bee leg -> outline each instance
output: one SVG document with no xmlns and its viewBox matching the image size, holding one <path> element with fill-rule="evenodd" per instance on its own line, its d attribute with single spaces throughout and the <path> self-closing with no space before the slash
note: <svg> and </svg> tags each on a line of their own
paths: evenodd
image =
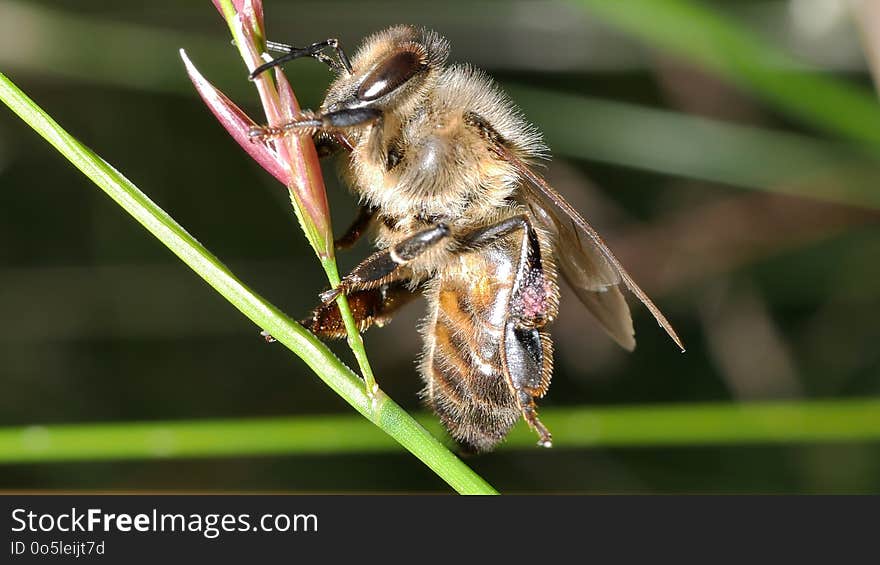
<svg viewBox="0 0 880 565">
<path fill-rule="evenodd" d="M 267 40 L 267 48 L 272 51 L 284 53 L 281 57 L 259 66 L 248 77 L 252 80 L 267 70 L 292 60 L 304 57 L 310 57 L 328 65 L 333 70 L 345 70 L 348 74 L 352 74 L 352 67 L 349 59 L 345 52 L 339 44 L 338 39 L 332 38 L 309 45 L 304 48 L 298 48 L 294 46 Z M 327 47 L 334 48 L 339 62 L 322 53 Z"/>
<path fill-rule="evenodd" d="M 399 280 L 399 268 L 407 264 L 442 241 L 448 238 L 451 232 L 449 227 L 443 223 L 439 223 L 434 226 L 418 232 L 387 249 L 377 252 L 370 256 L 361 263 L 344 278 L 337 287 L 321 294 L 320 299 L 325 304 L 332 302 L 341 294 L 347 295 L 360 290 L 371 289 L 394 280 Z"/>
<path fill-rule="evenodd" d="M 549 384 L 550 370 L 552 363 L 552 353 L 549 339 L 535 328 L 519 328 L 516 320 L 511 320 L 505 326 L 505 335 L 503 347 L 504 373 L 519 405 L 521 413 L 529 426 L 536 431 L 539 437 L 538 445 L 545 447 L 552 447 L 552 435 L 538 417 L 534 399 L 543 395 Z"/>
<path fill-rule="evenodd" d="M 539 330 L 550 321 L 554 308 L 548 292 L 548 286 L 541 260 L 540 247 L 536 233 L 526 219 L 520 260 L 511 295 L 508 311 L 510 317 L 505 327 L 504 354 L 507 379 L 516 395 L 523 417 L 529 425 L 539 436 L 538 446 L 552 447 L 552 435 L 538 418 L 535 399 L 544 395 L 549 387 L 552 370 L 552 343 L 547 334 Z"/>
<path fill-rule="evenodd" d="M 382 111 L 372 108 L 348 108 L 324 113 L 318 113 L 307 110 L 303 111 L 294 119 L 279 126 L 256 126 L 251 128 L 248 134 L 251 139 L 268 139 L 280 137 L 293 133 L 313 136 L 318 133 L 323 132 L 334 134 L 346 128 L 361 126 L 381 119 Z"/>
<path fill-rule="evenodd" d="M 485 247 L 517 231 L 521 230 L 526 234 L 528 247 L 524 248 L 528 255 L 533 256 L 540 263 L 540 248 L 538 244 L 537 236 L 528 218 L 524 213 L 504 219 L 491 225 L 472 231 L 461 238 L 462 247 L 466 249 L 477 250 Z"/>
<path fill-rule="evenodd" d="M 524 419 L 539 436 L 539 446 L 552 447 L 552 436 L 538 417 L 534 399 L 543 395 L 549 386 L 552 369 L 552 345 L 547 335 L 539 330 L 551 319 L 552 306 L 547 293 L 547 286 L 542 264 L 539 240 L 526 215 L 518 215 L 475 231 L 464 237 L 461 242 L 468 248 L 475 249 L 491 244 L 499 239 L 521 230 L 523 234 L 520 257 L 508 308 L 508 320 L 505 325 L 502 357 L 505 377 L 514 395 Z"/>
<path fill-rule="evenodd" d="M 525 253 L 515 280 L 508 310 L 510 318 L 505 326 L 504 355 L 505 374 L 519 404 L 522 415 L 531 428 L 535 430 L 540 438 L 538 444 L 543 447 L 552 447 L 551 433 L 539 420 L 534 399 L 543 396 L 549 387 L 552 370 L 552 343 L 546 333 L 540 330 L 551 318 L 551 301 L 547 293 L 547 287 L 539 254 L 539 247 L 535 241 L 534 247 L 530 242 L 523 245 Z"/>
<path fill-rule="evenodd" d="M 347 249 L 354 245 L 366 231 L 376 214 L 376 208 L 365 206 L 360 206 L 356 217 L 351 225 L 343 235 L 334 241 L 335 248 L 341 250 Z"/>
<path fill-rule="evenodd" d="M 316 132 L 312 137 L 319 158 L 322 158 L 332 156 L 338 153 L 341 149 L 340 145 L 333 138 L 328 136 L 323 132 Z"/>
<path fill-rule="evenodd" d="M 313 133 L 312 138 L 319 158 L 323 158 L 336 155 L 342 151 L 352 152 L 353 147 L 351 142 L 343 132 L 339 131 L 330 133 L 323 131 Z"/>
<path fill-rule="evenodd" d="M 348 302 L 359 331 L 363 332 L 373 325 L 381 327 L 388 323 L 397 311 L 418 296 L 418 289 L 413 289 L 409 281 L 401 280 L 371 289 L 354 292 L 348 295 Z M 347 336 L 345 325 L 336 303 L 320 304 L 301 324 L 317 336 L 327 339 L 341 339 Z"/>
<path fill-rule="evenodd" d="M 513 233 L 522 230 L 523 236 L 519 265 L 514 283 L 514 287 L 510 307 L 510 315 L 518 319 L 521 325 L 527 327 L 541 327 L 549 321 L 550 306 L 546 292 L 546 287 L 539 240 L 537 235 L 526 215 L 522 214 L 502 220 L 495 224 L 475 230 L 461 239 L 462 245 L 465 249 L 479 249 Z"/>
<path fill-rule="evenodd" d="M 460 238 L 462 247 L 466 249 L 477 250 L 493 243 L 517 231 L 523 231 L 520 261 L 514 284 L 510 308 L 510 315 L 518 320 L 521 326 L 539 328 L 549 322 L 550 305 L 546 293 L 546 287 L 539 240 L 537 235 L 526 215 L 522 214 L 502 220 L 495 224 L 478 229 Z"/>
</svg>

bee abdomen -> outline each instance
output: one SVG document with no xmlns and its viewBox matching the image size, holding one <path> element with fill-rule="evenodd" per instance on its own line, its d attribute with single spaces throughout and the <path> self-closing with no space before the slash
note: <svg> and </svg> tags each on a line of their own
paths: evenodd
<svg viewBox="0 0 880 565">
<path fill-rule="evenodd" d="M 445 281 L 441 287 L 428 296 L 433 310 L 426 333 L 426 351 L 421 370 L 426 386 L 422 395 L 453 437 L 466 449 L 478 452 L 490 450 L 506 436 L 520 417 L 519 406 L 504 377 L 500 345 L 502 337 L 501 326 L 492 314 L 497 311 L 495 301 L 506 302 L 505 292 L 493 292 L 491 302 L 481 304 L 471 285 L 466 287 L 458 281 Z"/>
</svg>

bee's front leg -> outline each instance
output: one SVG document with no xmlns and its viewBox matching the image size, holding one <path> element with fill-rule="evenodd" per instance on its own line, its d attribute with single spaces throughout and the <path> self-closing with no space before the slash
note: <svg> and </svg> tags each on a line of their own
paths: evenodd
<svg viewBox="0 0 880 565">
<path fill-rule="evenodd" d="M 360 127 L 381 119 L 382 111 L 372 108 L 347 108 L 329 112 L 316 112 L 309 110 L 304 110 L 294 119 L 284 124 L 277 126 L 255 126 L 250 129 L 249 136 L 252 140 L 263 140 L 281 137 L 292 133 L 311 136 L 318 132 L 336 133 L 347 128 Z"/>
<path fill-rule="evenodd" d="M 253 80 L 262 73 L 272 68 L 302 57 L 311 57 L 327 65 L 333 70 L 343 70 L 350 74 L 354 71 L 348 57 L 336 38 L 331 38 L 310 45 L 304 48 L 298 48 L 291 45 L 270 41 L 266 42 L 267 48 L 272 51 L 284 53 L 281 57 L 277 58 L 258 67 L 249 75 L 249 79 Z M 338 61 L 335 61 L 322 52 L 327 48 L 333 48 L 337 55 Z"/>
<path fill-rule="evenodd" d="M 375 253 L 367 258 L 342 280 L 337 287 L 320 294 L 321 301 L 325 304 L 332 302 L 341 294 L 347 295 L 352 292 L 374 288 L 400 278 L 400 268 L 406 265 L 450 236 L 451 230 L 445 223 L 438 223 L 432 227 L 422 230 L 386 249 Z"/>
</svg>

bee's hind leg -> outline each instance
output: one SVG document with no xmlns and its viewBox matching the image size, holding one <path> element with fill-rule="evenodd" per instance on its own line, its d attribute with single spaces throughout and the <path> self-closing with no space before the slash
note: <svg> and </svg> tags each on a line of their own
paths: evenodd
<svg viewBox="0 0 880 565">
<path fill-rule="evenodd" d="M 461 239 L 465 248 L 478 249 L 517 232 L 521 232 L 520 257 L 508 308 L 508 319 L 505 324 L 502 351 L 503 365 L 505 378 L 524 418 L 528 424 L 539 436 L 538 446 L 552 447 L 552 435 L 538 417 L 535 399 L 544 395 L 549 387 L 552 370 L 552 344 L 547 333 L 541 330 L 555 315 L 554 301 L 548 296 L 546 276 L 542 262 L 538 236 L 526 215 L 517 215 L 474 231 Z"/>
<path fill-rule="evenodd" d="M 523 417 L 527 423 L 539 436 L 538 446 L 552 447 L 552 435 L 538 417 L 535 399 L 543 396 L 549 385 L 552 367 L 552 346 L 546 333 L 534 328 L 522 328 L 514 319 L 505 325 L 505 336 L 503 349 L 505 376 L 518 404 Z"/>
</svg>

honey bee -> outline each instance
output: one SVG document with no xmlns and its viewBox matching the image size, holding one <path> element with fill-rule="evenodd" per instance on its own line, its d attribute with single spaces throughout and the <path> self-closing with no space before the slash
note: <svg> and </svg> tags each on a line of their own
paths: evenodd
<svg viewBox="0 0 880 565">
<path fill-rule="evenodd" d="M 558 314 L 558 270 L 609 335 L 628 351 L 635 347 L 632 317 L 619 287 L 624 286 L 637 296 L 681 349 L 683 344 L 665 317 L 631 278 L 592 226 L 531 168 L 549 155 L 540 134 L 486 74 L 468 65 L 447 65 L 449 42 L 431 30 L 396 25 L 369 37 L 350 60 L 334 38 L 301 48 L 271 42 L 268 47 L 284 55 L 253 70 L 252 78 L 272 67 L 299 57 L 312 57 L 329 65 L 337 73 L 318 111 L 305 111 L 293 121 L 277 127 L 254 127 L 251 138 L 266 140 L 290 134 L 313 136 L 323 155 L 338 149 L 348 151 L 344 174 L 362 203 L 358 218 L 336 246 L 347 247 L 374 224 L 378 251 L 359 264 L 336 288 L 321 294 L 321 303 L 304 324 L 324 339 L 344 337 L 345 329 L 334 301 L 341 293 L 347 296 L 361 330 L 385 324 L 400 306 L 422 293 L 429 309 L 420 329 L 425 344 L 418 368 L 425 385 L 421 395 L 464 451 L 488 452 L 504 439 L 521 416 L 538 435 L 540 446 L 551 447 L 551 434 L 538 417 L 536 403 L 548 390 L 552 372 L 552 343 L 546 328 Z"/>
</svg>

